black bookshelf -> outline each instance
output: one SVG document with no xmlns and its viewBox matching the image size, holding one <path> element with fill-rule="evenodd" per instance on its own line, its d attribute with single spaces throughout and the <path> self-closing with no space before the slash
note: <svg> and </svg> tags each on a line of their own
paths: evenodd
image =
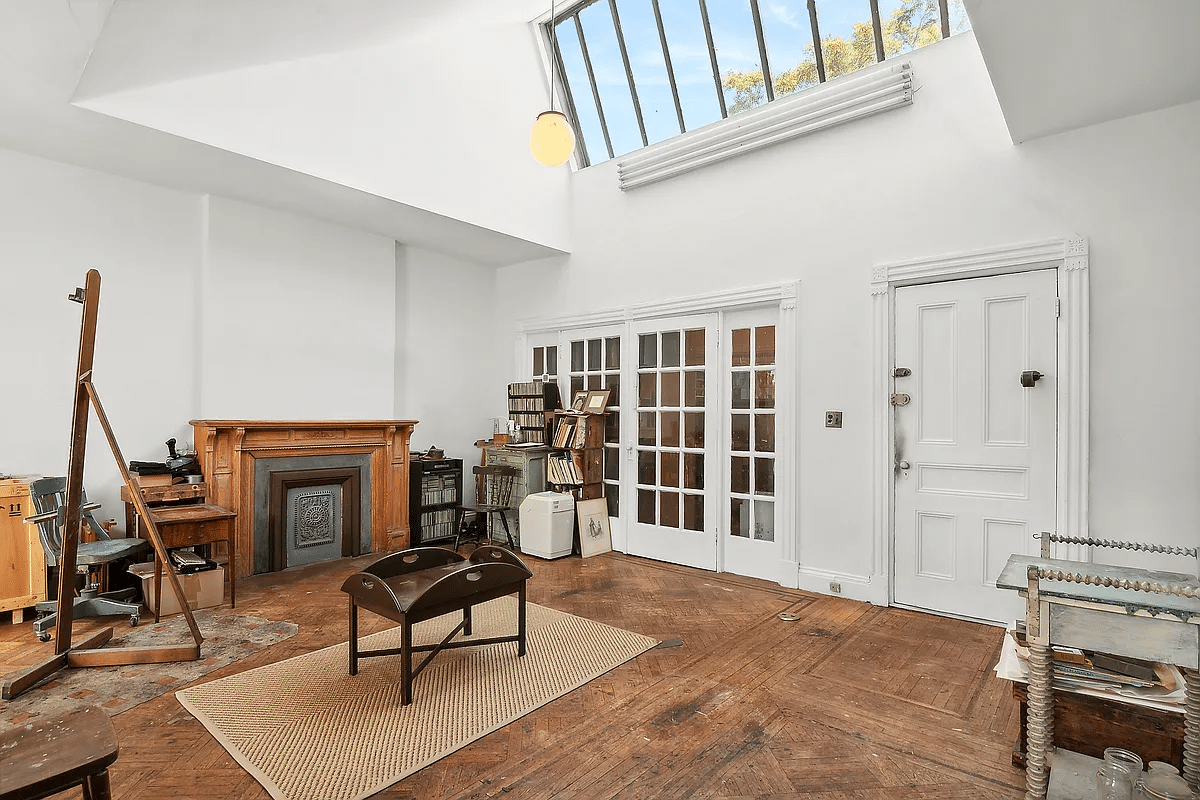
<svg viewBox="0 0 1200 800">
<path fill-rule="evenodd" d="M 463 496 L 463 459 L 444 458 L 440 459 L 411 459 L 410 464 L 410 530 L 412 546 L 451 539 L 455 536 L 454 526 L 456 510 L 461 504 Z"/>
</svg>

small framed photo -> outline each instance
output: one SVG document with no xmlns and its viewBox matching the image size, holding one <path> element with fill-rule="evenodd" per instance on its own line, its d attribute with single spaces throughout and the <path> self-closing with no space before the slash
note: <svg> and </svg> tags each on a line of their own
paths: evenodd
<svg viewBox="0 0 1200 800">
<path fill-rule="evenodd" d="M 580 538 L 580 551 L 583 558 L 602 553 L 612 551 L 607 502 L 604 497 L 594 499 L 578 501 L 576 507 Z"/>
<path fill-rule="evenodd" d="M 588 392 L 583 390 L 575 392 L 571 407 L 575 411 L 582 411 L 588 394 Z"/>
<path fill-rule="evenodd" d="M 584 404 L 583 411 L 587 413 L 604 413 L 607 407 L 610 393 L 610 389 L 596 389 L 587 392 Z"/>
</svg>

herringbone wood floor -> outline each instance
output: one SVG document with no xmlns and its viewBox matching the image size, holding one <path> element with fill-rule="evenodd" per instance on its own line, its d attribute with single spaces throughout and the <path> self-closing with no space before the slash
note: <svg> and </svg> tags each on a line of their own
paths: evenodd
<svg viewBox="0 0 1200 800">
<path fill-rule="evenodd" d="M 530 601 L 681 644 L 657 648 L 377 794 L 389 800 L 425 798 L 701 798 L 777 800 L 1021 798 L 1024 774 L 1011 766 L 1010 756 L 1019 721 L 1008 683 L 992 675 L 1003 632 L 983 625 L 789 590 L 761 581 L 720 575 L 614 554 L 587 559 L 528 560 L 536 575 L 530 582 Z M 114 798 L 143 800 L 171 797 L 198 800 L 266 800 L 267 794 L 169 693 L 114 717 L 122 751 L 112 770 Z M 367 556 L 244 579 L 238 583 L 238 611 L 299 624 L 299 635 L 206 677 L 206 681 L 346 640 L 345 600 L 339 588 L 344 577 L 376 557 Z M 0 625 L 0 672 L 52 655 L 52 644 L 37 644 L 28 625 Z M 367 613 L 362 623 L 363 635 L 393 624 Z M 81 619 L 75 637 L 101 625 Z M 799 614 L 799 621 L 782 622 L 777 615 L 786 610 Z"/>
</svg>

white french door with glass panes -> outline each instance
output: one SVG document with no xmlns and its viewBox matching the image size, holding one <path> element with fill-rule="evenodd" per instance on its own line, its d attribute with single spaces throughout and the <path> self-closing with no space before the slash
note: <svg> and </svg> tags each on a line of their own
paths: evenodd
<svg viewBox="0 0 1200 800">
<path fill-rule="evenodd" d="M 632 382 L 624 393 L 626 410 L 632 409 L 632 438 L 627 439 L 623 501 L 627 553 L 710 570 L 717 569 L 717 517 L 721 495 L 715 454 L 718 450 L 717 346 L 716 313 L 631 322 L 629 329 L 636 360 L 626 371 Z"/>
<path fill-rule="evenodd" d="M 726 313 L 724 321 L 722 362 L 729 378 L 724 385 L 726 410 L 728 415 L 729 468 L 725 493 L 727 526 L 723 526 L 723 572 L 772 580 L 778 579 L 782 554 L 776 531 L 775 489 L 776 485 L 776 329 L 779 311 L 771 309 Z"/>
</svg>

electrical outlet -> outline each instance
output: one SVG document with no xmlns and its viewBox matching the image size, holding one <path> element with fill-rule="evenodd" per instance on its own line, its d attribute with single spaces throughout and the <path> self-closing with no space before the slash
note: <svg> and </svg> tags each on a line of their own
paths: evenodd
<svg viewBox="0 0 1200 800">
<path fill-rule="evenodd" d="M 831 428 L 842 428 L 842 412 L 838 411 L 827 411 L 825 414 L 825 426 Z"/>
<path fill-rule="evenodd" d="M 831 592 L 837 594 L 841 594 L 841 584 L 838 582 L 830 582 L 829 587 Z"/>
</svg>

